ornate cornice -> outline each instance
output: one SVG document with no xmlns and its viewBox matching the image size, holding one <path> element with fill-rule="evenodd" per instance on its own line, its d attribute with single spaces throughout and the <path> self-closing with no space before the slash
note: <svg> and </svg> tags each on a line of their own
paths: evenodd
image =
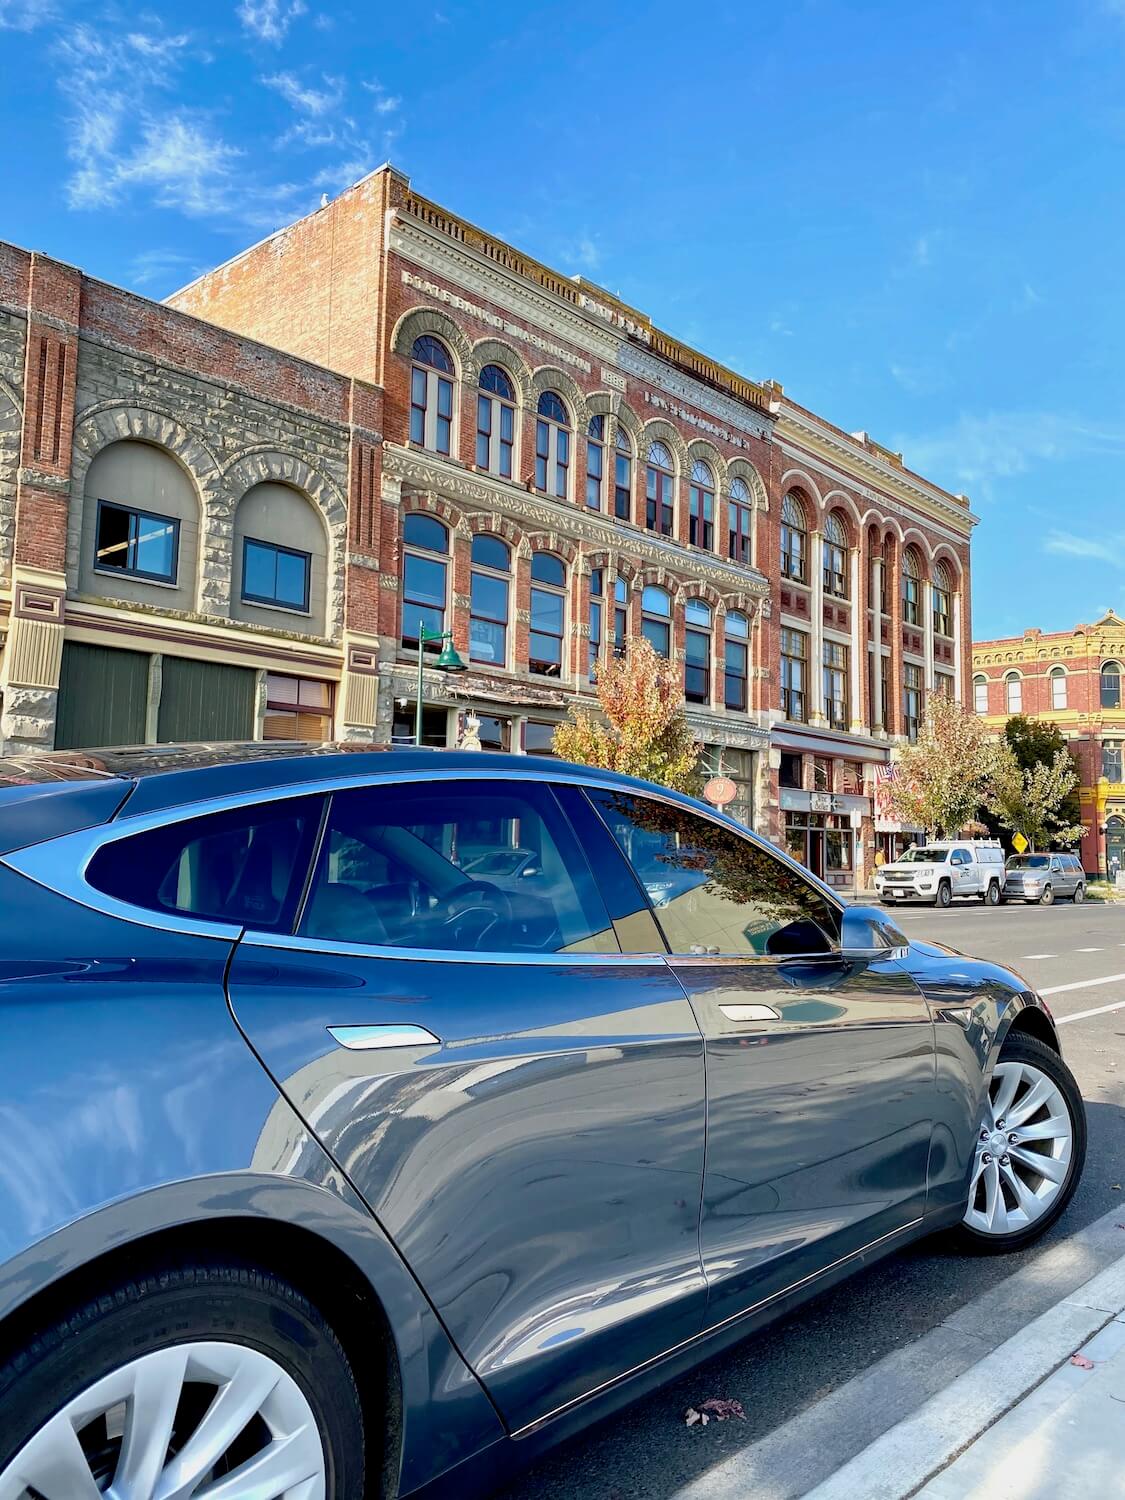
<svg viewBox="0 0 1125 1500">
<path fill-rule="evenodd" d="M 630 527 L 626 529 L 612 520 L 519 488 L 480 473 L 471 473 L 455 465 L 389 444 L 384 445 L 384 475 L 448 498 L 459 505 L 534 523 L 536 529 L 554 530 L 597 548 L 623 552 L 636 564 L 664 567 L 691 578 L 765 600 L 769 590 L 768 580 L 754 569 L 736 565 Z"/>
<path fill-rule="evenodd" d="M 921 513 L 922 518 L 942 521 L 951 526 L 959 539 L 966 540 L 979 520 L 969 509 L 936 486 L 931 485 L 856 441 L 845 438 L 782 399 L 776 406 L 778 421 L 776 436 L 784 446 L 786 440 L 797 447 L 800 453 L 822 458 L 844 472 L 839 476 L 875 506 L 884 505 L 888 494 Z M 874 493 L 868 486 L 874 485 L 880 493 Z"/>
</svg>

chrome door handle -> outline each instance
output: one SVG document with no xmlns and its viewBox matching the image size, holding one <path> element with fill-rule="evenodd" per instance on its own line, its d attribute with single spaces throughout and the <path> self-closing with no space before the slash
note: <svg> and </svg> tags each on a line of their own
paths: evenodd
<svg viewBox="0 0 1125 1500">
<path fill-rule="evenodd" d="M 345 1049 L 361 1051 L 386 1048 L 440 1045 L 440 1039 L 431 1032 L 419 1025 L 390 1023 L 386 1024 L 328 1026 L 327 1030 L 334 1040 Z"/>
<path fill-rule="evenodd" d="M 764 1004 L 720 1004 L 720 1010 L 727 1019 L 736 1022 L 772 1021 L 781 1019 L 780 1012 L 770 1005 Z"/>
</svg>

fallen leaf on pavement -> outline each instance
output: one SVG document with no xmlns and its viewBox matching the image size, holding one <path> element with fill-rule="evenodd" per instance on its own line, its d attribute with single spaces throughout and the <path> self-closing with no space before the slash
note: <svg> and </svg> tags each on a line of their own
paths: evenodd
<svg viewBox="0 0 1125 1500">
<path fill-rule="evenodd" d="M 1084 1355 L 1079 1353 L 1076 1353 L 1070 1357 L 1070 1364 L 1085 1370 L 1094 1369 L 1094 1362 Z"/>
<path fill-rule="evenodd" d="M 744 1409 L 740 1401 L 733 1399 L 711 1398 L 701 1404 L 702 1411 L 712 1413 L 718 1421 L 722 1421 L 730 1418 L 745 1419 Z"/>
<path fill-rule="evenodd" d="M 1122 1185 L 1118 1183 L 1110 1185 L 1110 1190 L 1118 1192 L 1122 1190 Z"/>
<path fill-rule="evenodd" d="M 707 1425 L 710 1419 L 707 1415 L 703 1414 L 694 1408 L 689 1407 L 685 1414 L 686 1425 L 690 1427 L 697 1424 Z"/>
</svg>

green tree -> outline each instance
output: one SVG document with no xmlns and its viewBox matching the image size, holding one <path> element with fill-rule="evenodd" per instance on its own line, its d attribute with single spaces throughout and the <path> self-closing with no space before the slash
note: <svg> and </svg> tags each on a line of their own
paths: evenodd
<svg viewBox="0 0 1125 1500">
<path fill-rule="evenodd" d="M 1065 747 L 1057 750 L 1050 761 L 1037 759 L 1027 766 L 1021 765 L 1017 752 L 1007 738 L 999 747 L 988 799 L 989 808 L 1003 828 L 1023 835 L 1033 850 L 1043 846 L 1072 844 L 1081 839 L 1084 830 L 1081 822 L 1068 822 L 1067 807 L 1075 793 L 1078 777 L 1072 757 Z"/>
<path fill-rule="evenodd" d="M 1021 715 L 1008 718 L 1005 728 L 1005 738 L 1021 768 L 1027 770 L 1037 765 L 1051 765 L 1061 751 L 1073 762 L 1073 756 L 1062 733 L 1056 725 Z M 1081 807 L 1078 789 L 1079 779 L 1076 767 L 1073 783 L 1059 809 L 1059 817 L 1067 825 L 1079 824 L 1081 820 Z"/>
<path fill-rule="evenodd" d="M 683 708 L 683 684 L 680 672 L 643 637 L 629 642 L 626 654 L 599 667 L 596 691 L 603 719 L 583 709 L 572 711 L 572 717 L 558 726 L 553 739 L 554 752 L 564 759 L 640 777 L 684 792 L 697 793 L 702 783 L 699 762 L 702 747 L 692 737 Z"/>
<path fill-rule="evenodd" d="M 889 787 L 889 802 L 900 821 L 924 828 L 931 837 L 953 838 L 976 820 L 986 799 L 996 757 L 996 748 L 989 740 L 984 722 L 945 694 L 933 694 L 929 697 L 925 719 L 916 743 L 904 749 Z"/>
</svg>

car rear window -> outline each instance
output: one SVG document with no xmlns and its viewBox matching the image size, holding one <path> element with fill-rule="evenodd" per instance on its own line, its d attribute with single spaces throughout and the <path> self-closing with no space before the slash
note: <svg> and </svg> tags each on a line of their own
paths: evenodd
<svg viewBox="0 0 1125 1500">
<path fill-rule="evenodd" d="M 85 874 L 88 884 L 119 901 L 170 915 L 191 916 L 267 930 L 290 929 L 304 880 L 322 804 L 319 797 L 304 797 L 176 821 L 105 844 L 94 856 Z"/>
</svg>

